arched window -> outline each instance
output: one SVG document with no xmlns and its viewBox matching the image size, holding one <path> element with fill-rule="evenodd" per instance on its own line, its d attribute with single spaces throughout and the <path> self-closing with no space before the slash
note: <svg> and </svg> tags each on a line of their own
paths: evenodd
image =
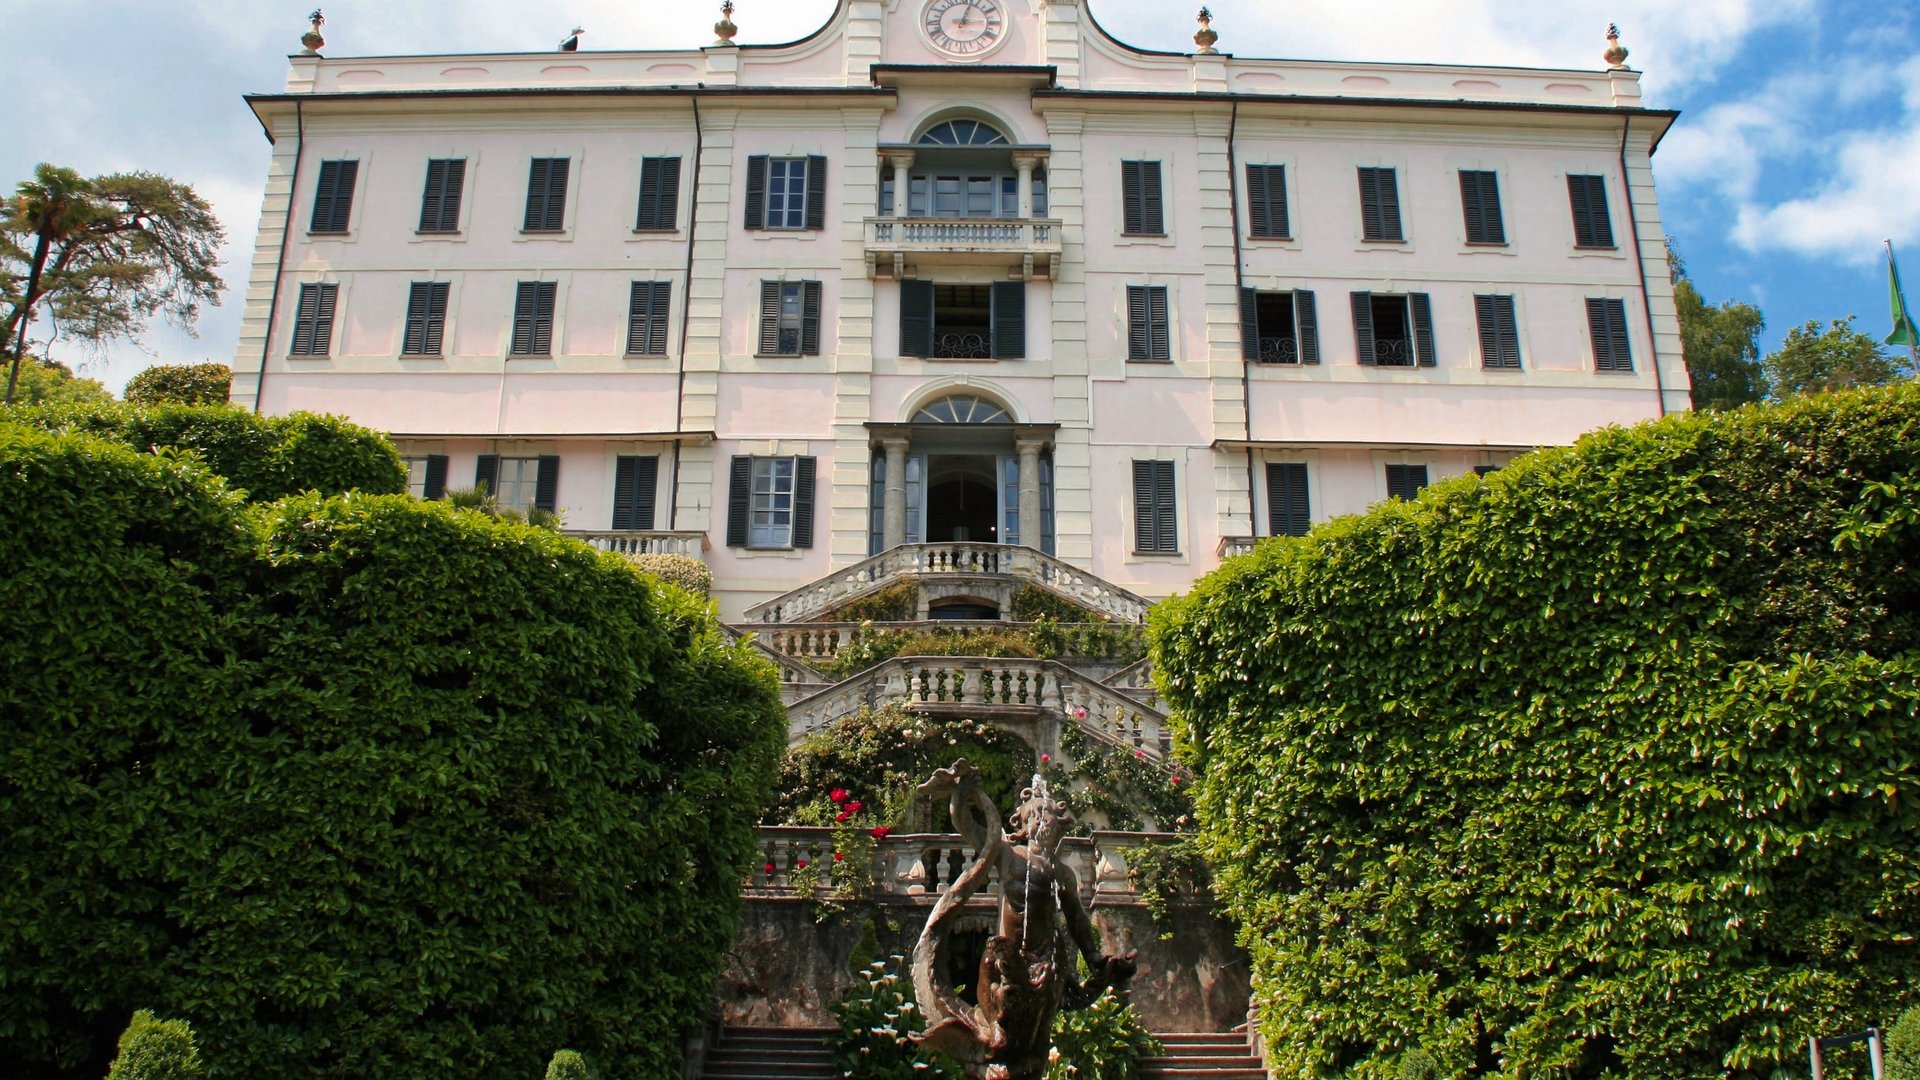
<svg viewBox="0 0 1920 1080">
<path fill-rule="evenodd" d="M 1010 140 L 1001 132 L 987 123 L 971 119 L 956 119 L 943 122 L 932 127 L 921 136 L 919 141 L 924 144 L 956 146 L 977 146 L 1010 145 Z"/>
<path fill-rule="evenodd" d="M 916 423 L 967 424 L 1011 423 L 1012 419 L 1001 406 L 985 398 L 975 395 L 951 395 L 934 401 L 919 410 L 912 420 Z"/>
</svg>

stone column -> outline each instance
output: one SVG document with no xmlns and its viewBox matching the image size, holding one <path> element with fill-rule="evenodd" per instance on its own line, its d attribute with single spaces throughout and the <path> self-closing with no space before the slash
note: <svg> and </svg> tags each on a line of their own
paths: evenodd
<svg viewBox="0 0 1920 1080">
<path fill-rule="evenodd" d="M 910 170 L 915 160 L 915 154 L 909 151 L 901 152 L 889 151 L 885 158 L 893 170 L 894 190 L 893 218 L 904 218 L 908 216 L 910 179 Z"/>
<path fill-rule="evenodd" d="M 1018 175 L 1018 217 L 1023 220 L 1031 220 L 1034 215 L 1033 184 L 1033 175 L 1042 158 L 1039 154 L 1019 153 L 1012 156 Z"/>
<path fill-rule="evenodd" d="M 1016 444 L 1019 466 L 1018 502 L 1020 545 L 1038 550 L 1042 547 L 1040 473 L 1039 456 L 1045 444 L 1039 439 L 1017 439 Z"/>
<path fill-rule="evenodd" d="M 906 457 L 909 441 L 906 437 L 888 437 L 881 441 L 885 454 L 885 482 L 883 508 L 883 547 L 889 551 L 905 543 L 907 503 L 906 490 Z"/>
</svg>

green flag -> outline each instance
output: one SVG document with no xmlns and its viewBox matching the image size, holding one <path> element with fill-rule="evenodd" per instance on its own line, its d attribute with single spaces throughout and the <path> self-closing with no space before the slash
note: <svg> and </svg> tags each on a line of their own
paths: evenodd
<svg viewBox="0 0 1920 1080">
<path fill-rule="evenodd" d="M 1888 246 L 1890 299 L 1893 330 L 1883 343 L 1887 345 L 1906 345 L 1912 348 L 1920 345 L 1920 330 L 1917 330 L 1905 304 L 1890 242 Z"/>
</svg>

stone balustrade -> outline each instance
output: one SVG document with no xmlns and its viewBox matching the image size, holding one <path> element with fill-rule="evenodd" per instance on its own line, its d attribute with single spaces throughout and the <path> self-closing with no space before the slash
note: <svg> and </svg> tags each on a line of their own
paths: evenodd
<svg viewBox="0 0 1920 1080">
<path fill-rule="evenodd" d="M 983 258 L 1018 261 L 1024 276 L 1054 276 L 1064 249 L 1062 223 L 1052 219 L 910 217 L 868 217 L 864 222 L 864 241 L 870 275 L 886 273 L 896 276 L 906 259 L 923 256 L 943 256 L 955 261 L 971 261 Z"/>
<path fill-rule="evenodd" d="M 843 652 L 875 637 L 896 637 L 920 634 L 957 634 L 969 632 L 998 632 L 1030 625 L 1000 621 L 935 620 L 904 623 L 811 622 L 778 624 L 767 626 L 744 624 L 737 627 L 740 632 L 753 634 L 770 653 L 816 668 L 830 663 Z M 1104 627 L 1108 624 L 1058 624 L 1063 636 L 1072 640 L 1077 631 Z M 1094 646 L 1118 650 L 1122 643 L 1095 641 Z M 1108 656 L 1094 656 L 1089 659 L 1104 659 Z"/>
<path fill-rule="evenodd" d="M 796 623 L 820 618 L 845 603 L 899 580 L 940 575 L 978 575 L 999 576 L 1040 585 L 1118 622 L 1142 624 L 1150 601 L 1030 547 L 984 543 L 944 543 L 900 546 L 747 609 L 747 620 L 763 623 Z"/>
<path fill-rule="evenodd" d="M 1253 536 L 1222 537 L 1219 547 L 1219 554 L 1222 559 L 1250 553 L 1261 538 Z"/>
<path fill-rule="evenodd" d="M 566 530 L 563 535 L 583 541 L 600 550 L 626 555 L 649 554 L 672 554 L 703 560 L 706 546 L 706 533 L 691 531 L 584 531 Z"/>
</svg>

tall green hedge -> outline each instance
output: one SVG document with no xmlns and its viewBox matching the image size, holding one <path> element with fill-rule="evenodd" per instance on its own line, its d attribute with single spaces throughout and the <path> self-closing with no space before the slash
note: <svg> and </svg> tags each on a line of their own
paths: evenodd
<svg viewBox="0 0 1920 1080">
<path fill-rule="evenodd" d="M 516 1078 L 539 1075 L 553 1046 L 575 1046 L 621 1080 L 672 1076 L 684 1031 L 705 1019 L 714 971 L 738 918 L 737 886 L 754 852 L 755 820 L 784 746 L 784 717 L 771 669 L 725 639 L 703 603 L 569 539 L 402 496 L 306 496 L 250 507 L 198 463 L 0 423 L 0 505 L 22 509 L 0 534 L 0 605 L 9 631 L 0 658 L 0 840 L 6 884 L 0 922 L 0 1059 L 22 1080 L 105 1073 L 117 1020 L 141 1004 L 192 1021 L 210 1077 Z"/>
<path fill-rule="evenodd" d="M 383 435 L 334 417 L 300 412 L 286 416 L 261 416 L 229 405 L 124 405 L 113 403 L 0 409 L 0 420 L 59 433 L 87 433 L 140 450 L 191 451 L 232 487 L 244 491 L 253 501 L 269 501 L 305 491 L 337 494 L 353 490 L 371 494 L 406 492 L 406 469 L 396 450 Z"/>
<path fill-rule="evenodd" d="M 1569 449 L 1537 453 L 1486 479 L 1462 478 L 1292 540 L 1269 541 L 1154 613 L 1151 630 L 1164 693 L 1177 710 L 1181 758 L 1199 770 L 1198 807 L 1222 892 L 1254 954 L 1263 1026 L 1278 1075 L 1387 1077 L 1418 1046 L 1452 1076 L 1470 1070 L 1561 1077 L 1753 1077 L 1803 1067 L 1806 1035 L 1860 1030 L 1920 1001 L 1920 504 L 1920 389 L 1908 386 L 1602 431 Z"/>
</svg>

